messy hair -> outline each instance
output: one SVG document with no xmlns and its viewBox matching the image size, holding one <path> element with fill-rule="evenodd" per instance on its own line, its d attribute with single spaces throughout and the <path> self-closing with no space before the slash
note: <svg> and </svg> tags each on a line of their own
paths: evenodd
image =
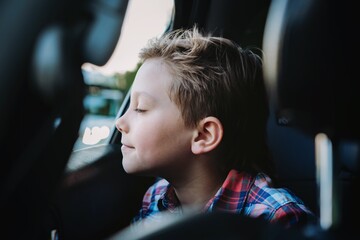
<svg viewBox="0 0 360 240">
<path fill-rule="evenodd" d="M 213 116 L 220 120 L 224 129 L 224 135 L 220 147 L 219 158 L 224 159 L 224 163 L 227 168 L 256 169 L 266 170 L 262 163 L 266 156 L 258 153 L 266 153 L 265 134 L 268 111 L 262 72 L 262 61 L 259 55 L 248 49 L 244 49 L 229 39 L 202 34 L 197 27 L 185 30 L 176 30 L 149 41 L 147 46 L 140 51 L 140 58 L 144 61 L 150 58 L 160 58 L 168 66 L 174 77 L 168 93 L 171 100 L 179 107 L 186 126 L 196 126 L 204 117 Z"/>
</svg>

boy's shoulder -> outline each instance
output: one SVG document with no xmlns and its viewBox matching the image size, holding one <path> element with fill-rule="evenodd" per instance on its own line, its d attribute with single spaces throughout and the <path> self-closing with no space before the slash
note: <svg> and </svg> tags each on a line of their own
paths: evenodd
<svg viewBox="0 0 360 240">
<path fill-rule="evenodd" d="M 275 208 L 278 206 L 284 205 L 288 203 L 304 204 L 302 200 L 297 196 L 289 189 L 280 187 L 274 187 L 273 183 L 270 177 L 263 173 L 257 173 L 254 183 L 250 191 L 251 191 L 250 197 L 249 201 L 255 201 L 253 202 L 259 201 L 263 202 L 268 205 Z"/>
<path fill-rule="evenodd" d="M 303 201 L 288 188 L 284 188 L 274 187 L 272 181 L 270 177 L 263 173 L 257 173 L 254 183 L 250 189 L 246 205 L 247 205 L 248 211 L 252 212 L 263 213 L 267 212 L 271 215 L 276 214 L 279 210 L 288 211 L 296 210 L 311 214 L 311 212 L 305 205 Z"/>
<path fill-rule="evenodd" d="M 245 209 L 245 214 L 254 217 L 261 217 L 271 222 L 278 222 L 282 223 L 286 226 L 290 226 L 301 225 L 305 223 L 317 221 L 317 219 L 313 212 L 305 205 L 303 201 L 288 188 L 284 188 L 274 187 L 270 178 L 266 174 L 260 173 L 256 175 L 254 183 L 249 191 Z"/>
</svg>

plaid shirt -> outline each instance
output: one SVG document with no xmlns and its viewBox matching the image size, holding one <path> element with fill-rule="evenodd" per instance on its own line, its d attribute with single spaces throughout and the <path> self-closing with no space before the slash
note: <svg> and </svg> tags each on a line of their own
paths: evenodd
<svg viewBox="0 0 360 240">
<path fill-rule="evenodd" d="M 294 226 L 300 224 L 305 223 L 310 219 L 315 218 L 313 214 L 304 204 L 300 199 L 287 189 L 283 188 L 273 188 L 270 178 L 263 173 L 259 173 L 255 176 L 245 172 L 239 172 L 235 170 L 231 170 L 221 187 L 213 198 L 209 200 L 204 209 L 204 212 L 224 211 L 241 214 L 255 218 L 260 217 L 270 222 L 277 222 L 281 223 L 287 227 Z M 166 210 L 171 213 L 178 214 L 182 212 L 180 203 L 171 184 L 164 179 L 160 179 L 151 186 L 144 195 L 142 207 L 138 215 L 133 219 L 133 223 L 145 218 L 147 219 L 151 218 L 154 220 L 161 218 L 158 213 Z"/>
</svg>

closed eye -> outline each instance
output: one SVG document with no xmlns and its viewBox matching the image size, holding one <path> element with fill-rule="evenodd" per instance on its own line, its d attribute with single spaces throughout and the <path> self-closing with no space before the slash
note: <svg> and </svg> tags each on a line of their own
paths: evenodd
<svg viewBox="0 0 360 240">
<path fill-rule="evenodd" d="M 138 113 L 143 113 L 147 111 L 142 109 L 136 108 L 133 110 Z"/>
</svg>

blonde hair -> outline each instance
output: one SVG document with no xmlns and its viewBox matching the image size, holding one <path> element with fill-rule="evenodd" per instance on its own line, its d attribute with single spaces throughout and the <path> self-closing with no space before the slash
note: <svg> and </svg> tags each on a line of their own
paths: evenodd
<svg viewBox="0 0 360 240">
<path fill-rule="evenodd" d="M 144 61 L 150 58 L 159 57 L 167 64 L 174 77 L 169 92 L 170 99 L 175 102 L 181 111 L 186 126 L 196 126 L 200 120 L 208 116 L 215 116 L 222 122 L 224 130 L 224 137 L 221 145 L 222 154 L 229 153 L 232 158 L 236 158 L 242 167 L 246 166 L 244 159 L 248 158 L 246 151 L 240 151 L 238 145 L 247 148 L 249 135 L 248 130 L 256 130 L 261 134 L 265 133 L 264 125 L 267 117 L 267 106 L 265 102 L 265 92 L 262 85 L 262 62 L 260 57 L 250 50 L 244 49 L 229 39 L 202 34 L 197 27 L 185 30 L 181 29 L 165 34 L 159 38 L 155 38 L 149 41 L 147 46 L 140 51 L 140 58 Z"/>
</svg>

